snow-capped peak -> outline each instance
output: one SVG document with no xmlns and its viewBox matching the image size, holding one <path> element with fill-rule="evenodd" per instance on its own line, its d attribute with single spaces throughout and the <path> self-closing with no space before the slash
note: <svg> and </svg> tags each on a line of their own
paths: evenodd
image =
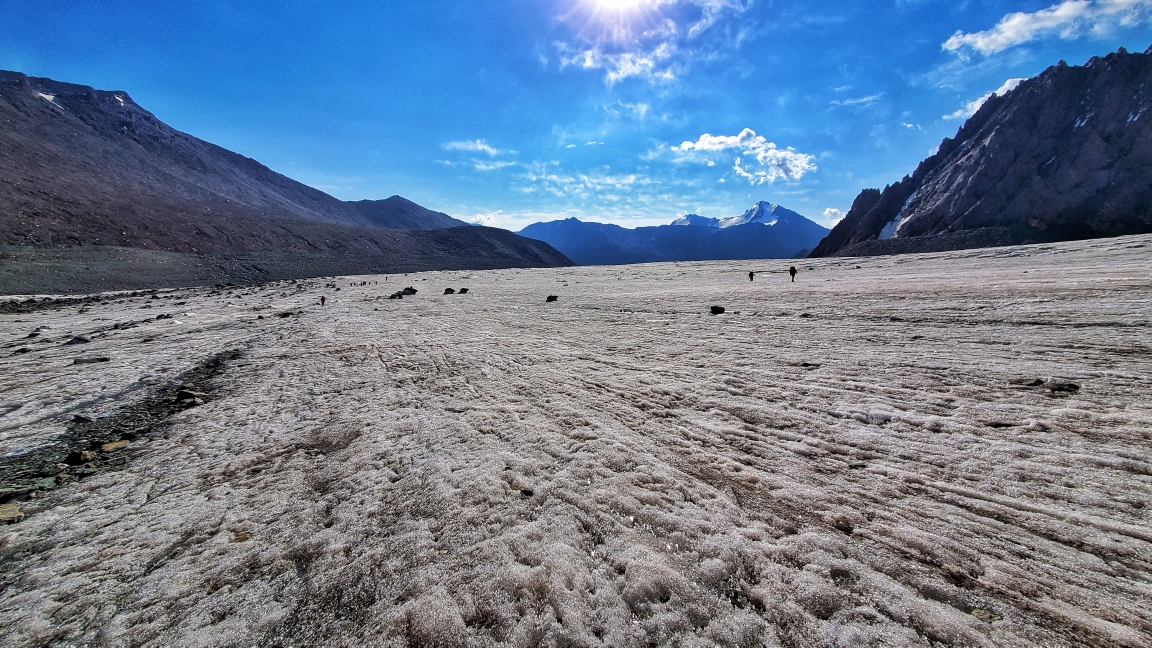
<svg viewBox="0 0 1152 648">
<path fill-rule="evenodd" d="M 720 221 L 715 218 L 704 217 L 696 214 L 687 214 L 674 220 L 671 224 L 675 226 L 694 226 L 715 228 L 719 226 Z"/>
<path fill-rule="evenodd" d="M 741 216 L 727 218 L 719 220 L 719 227 L 723 228 L 751 223 L 759 223 L 767 225 L 775 225 L 780 222 L 787 224 L 793 216 L 800 215 L 777 204 L 760 201 Z"/>
</svg>

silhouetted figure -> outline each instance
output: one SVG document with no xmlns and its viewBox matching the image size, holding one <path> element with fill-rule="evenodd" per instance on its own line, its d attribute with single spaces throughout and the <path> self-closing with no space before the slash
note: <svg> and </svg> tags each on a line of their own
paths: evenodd
<svg viewBox="0 0 1152 648">
<path fill-rule="evenodd" d="M 751 282 L 754 281 L 754 272 L 750 271 L 748 274 L 750 283 Z"/>
<path fill-rule="evenodd" d="M 321 296 L 320 298 L 320 302 L 322 306 L 324 306 L 326 301 L 326 297 L 325 296 Z"/>
<path fill-rule="evenodd" d="M 797 272 L 797 270 L 795 266 L 791 266 L 789 269 L 789 273 L 791 277 L 791 281 L 794 283 Z"/>
</svg>

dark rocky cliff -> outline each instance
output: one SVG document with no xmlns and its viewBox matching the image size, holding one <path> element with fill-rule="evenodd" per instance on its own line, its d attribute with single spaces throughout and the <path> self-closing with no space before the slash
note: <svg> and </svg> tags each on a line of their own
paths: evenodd
<svg viewBox="0 0 1152 648">
<path fill-rule="evenodd" d="M 913 174 L 882 190 L 867 189 L 857 197 L 848 214 L 812 252 L 813 257 L 915 252 L 1100 237 L 1152 232 L 1152 48 L 1141 55 L 1120 51 L 1073 68 L 1061 62 L 1002 96 L 992 96 L 960 129 L 955 138 L 945 139 L 936 154 L 921 162 Z"/>
</svg>

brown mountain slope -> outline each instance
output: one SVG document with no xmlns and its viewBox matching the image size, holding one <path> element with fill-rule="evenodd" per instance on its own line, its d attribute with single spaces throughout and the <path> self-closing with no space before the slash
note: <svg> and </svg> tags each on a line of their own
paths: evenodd
<svg viewBox="0 0 1152 648">
<path fill-rule="evenodd" d="M 945 139 L 937 153 L 922 162 L 913 174 L 881 191 L 866 189 L 856 199 L 850 211 L 812 253 L 813 257 L 918 252 L 1100 237 L 1152 232 L 1152 91 L 1152 48 L 1142 55 L 1120 51 L 1073 68 L 1061 62 L 1002 96 L 992 96 L 961 128 L 954 139 Z"/>
<path fill-rule="evenodd" d="M 548 245 L 489 228 L 462 227 L 465 223 L 397 196 L 381 201 L 345 202 L 279 174 L 250 159 L 173 129 L 133 102 L 129 95 L 0 71 L 0 244 L 10 273 L 16 260 L 43 257 L 19 249 L 94 246 L 110 250 L 132 249 L 195 255 L 201 260 L 177 266 L 203 266 L 205 256 L 219 255 L 225 268 L 236 255 L 261 258 L 269 279 L 293 276 L 310 268 L 323 268 L 326 274 L 434 269 L 438 267 L 475 268 L 567 265 L 571 263 Z M 18 285 L 0 281 L 0 291 L 32 291 L 42 287 L 60 288 L 57 281 L 37 282 L 36 277 L 22 277 Z M 113 264 L 127 252 L 72 254 L 85 260 L 102 259 Z M 178 273 L 159 282 L 199 281 L 200 274 Z M 109 281 L 101 287 L 116 288 L 114 268 L 106 268 Z M 213 277 L 227 280 L 227 271 Z M 70 257 L 60 251 L 51 258 Z"/>
</svg>

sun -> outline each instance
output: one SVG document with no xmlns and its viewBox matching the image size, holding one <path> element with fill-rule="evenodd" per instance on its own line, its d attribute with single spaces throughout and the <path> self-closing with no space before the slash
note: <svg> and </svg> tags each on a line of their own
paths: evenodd
<svg viewBox="0 0 1152 648">
<path fill-rule="evenodd" d="M 597 9 L 621 12 L 634 11 L 649 3 L 651 0 L 591 0 L 592 4 L 596 5 Z"/>
<path fill-rule="evenodd" d="M 589 40 L 596 41 L 630 42 L 653 25 L 660 22 L 660 6 L 673 0 L 572 0 L 572 10 L 561 18 L 570 23 Z"/>
</svg>

